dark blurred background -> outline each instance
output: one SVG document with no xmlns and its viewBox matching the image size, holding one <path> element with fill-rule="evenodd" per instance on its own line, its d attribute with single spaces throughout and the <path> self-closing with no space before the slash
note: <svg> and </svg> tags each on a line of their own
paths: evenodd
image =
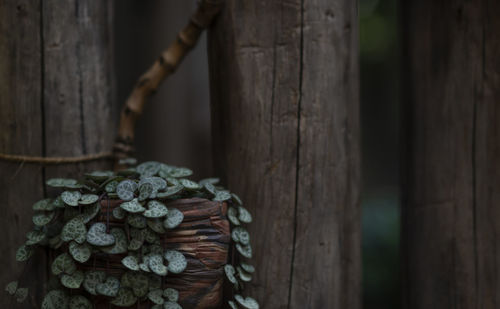
<svg viewBox="0 0 500 309">
<path fill-rule="evenodd" d="M 364 309 L 388 309 L 400 307 L 399 272 L 399 115 L 398 105 L 399 93 L 398 9 L 396 0 L 359 0 L 360 34 L 361 94 L 363 169 L 362 205 L 363 209 L 363 279 Z M 206 50 L 206 34 L 204 34 L 197 47 L 185 60 L 176 73 L 163 84 L 148 105 L 138 125 L 137 134 L 138 160 L 157 160 L 192 168 L 195 172 L 194 178 L 202 178 L 213 174 L 212 169 L 207 55 Z M 115 1 L 115 36 L 117 84 L 117 97 L 120 103 L 124 102 L 138 77 L 148 68 L 175 37 L 196 5 L 196 1 L 132 0 Z M 151 140 L 160 141 L 156 143 L 146 143 Z"/>
<path fill-rule="evenodd" d="M 360 42 L 362 149 L 363 188 L 362 192 L 363 256 L 363 278 L 364 308 L 376 309 L 387 308 L 400 308 L 399 226 L 400 222 L 399 209 L 399 161 L 399 86 L 398 9 L 396 0 L 359 0 Z"/>
</svg>

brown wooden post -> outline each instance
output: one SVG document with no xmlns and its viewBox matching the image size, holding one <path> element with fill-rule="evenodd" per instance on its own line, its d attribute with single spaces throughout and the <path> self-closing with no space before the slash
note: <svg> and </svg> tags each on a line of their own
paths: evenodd
<svg viewBox="0 0 500 309">
<path fill-rule="evenodd" d="M 409 134 L 406 138 L 408 147 L 406 195 L 403 204 L 403 242 L 405 270 L 404 308 L 497 308 L 500 295 L 500 254 L 497 248 L 500 243 L 500 110 L 500 18 L 500 3 L 496 1 L 452 1 L 416 0 L 403 3 L 405 31 L 405 72 L 407 120 Z"/>
<path fill-rule="evenodd" d="M 344 0 L 260 1 L 228 1 L 209 36 L 209 51 L 213 137 L 215 172 L 223 176 L 230 189 L 241 194 L 247 207 L 253 212 L 255 220 L 251 227 L 252 239 L 258 271 L 248 294 L 260 300 L 262 308 L 360 308 L 360 239 L 359 176 L 360 155 L 359 144 L 358 45 L 357 2 Z"/>
<path fill-rule="evenodd" d="M 110 149 L 115 133 L 113 100 L 112 41 L 112 1 L 93 1 L 20 0 L 16 1 L 0 1 L 0 153 L 35 156 L 71 156 L 96 153 Z M 45 167 L 34 164 L 23 164 L 0 161 L 0 196 L 2 197 L 0 223 L 4 235 L 0 244 L 2 270 L 0 274 L 0 286 L 18 278 L 25 264 L 15 261 L 15 251 L 25 240 L 25 233 L 31 226 L 32 204 L 45 196 L 44 180 L 53 176 L 67 177 L 76 176 L 84 170 L 97 167 L 108 168 L 108 162 Z M 44 257 L 42 253 L 21 279 L 20 285 L 29 286 L 31 296 L 24 307 L 32 308 L 44 292 L 45 270 Z M 0 298 L 0 308 L 13 308 L 10 298 L 4 295 Z"/>
</svg>

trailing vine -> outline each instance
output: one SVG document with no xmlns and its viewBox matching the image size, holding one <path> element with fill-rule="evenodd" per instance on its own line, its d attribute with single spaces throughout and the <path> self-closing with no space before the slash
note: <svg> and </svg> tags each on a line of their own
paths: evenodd
<svg viewBox="0 0 500 309">
<path fill-rule="evenodd" d="M 180 274 L 186 269 L 187 259 L 181 252 L 164 248 L 160 239 L 168 231 L 174 229 L 182 223 L 184 216 L 180 210 L 167 206 L 169 202 L 180 199 L 197 197 L 228 204 L 227 217 L 232 227 L 231 235 L 235 248 L 242 258 L 252 258 L 250 235 L 243 225 L 252 222 L 252 216 L 243 206 L 240 197 L 218 185 L 219 180 L 215 177 L 196 182 L 188 179 L 192 174 L 192 170 L 151 161 L 136 165 L 135 159 L 124 159 L 119 164 L 129 167 L 118 172 L 106 171 L 95 171 L 84 175 L 81 180 L 62 178 L 49 179 L 46 184 L 54 189 L 56 195 L 36 202 L 33 206 L 34 213 L 33 218 L 34 228 L 26 234 L 26 242 L 16 251 L 16 261 L 23 262 L 29 260 L 38 247 L 48 247 L 56 254 L 50 266 L 52 276 L 48 282 L 49 290 L 42 302 L 41 309 L 94 309 L 95 300 L 121 307 L 128 307 L 141 302 L 149 302 L 152 309 L 179 309 L 179 292 L 171 288 L 162 289 L 167 274 Z M 228 280 L 233 283 L 236 292 L 241 293 L 245 282 L 249 282 L 255 270 L 253 266 L 245 262 L 235 265 L 227 264 L 224 268 Z M 255 309 L 260 307 L 253 298 L 237 294 L 228 304 L 233 308 Z M 6 291 L 20 303 L 28 297 L 28 289 L 19 285 L 18 280 L 7 284 Z M 119 272 L 109 268 L 109 261 L 116 258 L 120 259 Z"/>
</svg>

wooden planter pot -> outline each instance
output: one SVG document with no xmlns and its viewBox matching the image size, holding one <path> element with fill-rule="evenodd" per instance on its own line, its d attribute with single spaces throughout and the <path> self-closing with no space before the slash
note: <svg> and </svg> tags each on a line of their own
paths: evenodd
<svg viewBox="0 0 500 309">
<path fill-rule="evenodd" d="M 159 237 L 165 249 L 174 249 L 183 253 L 187 259 L 188 263 L 186 270 L 179 275 L 169 274 L 165 277 L 162 288 L 170 287 L 179 291 L 179 304 L 185 309 L 218 308 L 222 303 L 222 296 L 224 276 L 223 266 L 227 263 L 230 240 L 230 225 L 226 218 L 227 204 L 199 198 L 177 200 L 166 204 L 167 207 L 174 207 L 180 210 L 184 215 L 184 221 L 176 228 Z M 103 255 L 102 259 L 93 260 L 85 265 L 85 269 L 105 269 L 109 273 L 119 276 L 127 270 L 122 266 L 121 259 L 127 255 Z M 113 218 L 111 211 L 120 205 L 121 201 L 113 200 L 102 200 L 102 209 L 99 221 L 109 223 L 109 227 L 118 226 L 123 226 L 123 221 Z M 103 309 L 114 308 L 96 297 L 94 302 L 97 309 Z M 149 301 L 144 301 L 130 308 L 150 308 L 153 304 Z"/>
</svg>

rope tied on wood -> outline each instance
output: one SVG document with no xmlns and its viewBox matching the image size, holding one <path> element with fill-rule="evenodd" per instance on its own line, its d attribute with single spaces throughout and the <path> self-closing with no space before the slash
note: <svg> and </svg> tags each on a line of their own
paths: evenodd
<svg viewBox="0 0 500 309">
<path fill-rule="evenodd" d="M 13 162 L 34 164 L 47 165 L 59 165 L 79 163 L 101 160 L 110 160 L 114 158 L 114 153 L 107 151 L 109 152 L 103 152 L 92 154 L 78 156 L 66 157 L 49 157 L 35 156 L 15 155 L 0 153 L 0 160 Z"/>
</svg>

